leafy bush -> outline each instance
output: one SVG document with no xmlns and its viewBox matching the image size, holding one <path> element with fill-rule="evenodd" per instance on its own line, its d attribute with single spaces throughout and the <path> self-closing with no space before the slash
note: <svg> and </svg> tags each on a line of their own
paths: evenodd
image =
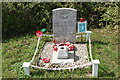
<svg viewBox="0 0 120 80">
<path fill-rule="evenodd" d="M 106 27 L 106 25 L 112 27 L 118 26 L 117 24 L 119 20 L 118 13 L 118 9 L 119 9 L 117 1 L 116 3 L 110 2 L 105 3 L 99 2 L 100 3 L 91 2 L 87 3 L 83 2 L 38 2 L 40 3 L 34 2 L 17 2 L 19 3 L 12 2 L 6 3 L 8 2 L 4 2 L 3 5 L 3 39 L 9 38 L 20 35 L 29 34 L 35 34 L 36 29 L 37 30 L 40 30 L 42 28 L 47 28 L 47 32 L 51 32 L 52 26 L 52 10 L 56 8 L 64 7 L 71 8 L 75 8 L 77 11 L 77 21 L 78 19 L 78 22 L 81 17 L 86 18 L 84 19 L 88 21 L 88 29 L 91 28 L 99 28 Z"/>
</svg>

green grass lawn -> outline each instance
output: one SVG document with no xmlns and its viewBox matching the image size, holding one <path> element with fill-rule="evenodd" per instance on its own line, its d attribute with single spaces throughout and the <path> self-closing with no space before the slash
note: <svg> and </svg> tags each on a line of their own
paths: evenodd
<svg viewBox="0 0 120 80">
<path fill-rule="evenodd" d="M 89 77 L 91 73 L 91 67 L 87 68 L 80 69 L 76 69 L 72 71 L 67 70 L 57 71 L 50 71 L 34 69 L 31 69 L 31 75 L 29 76 L 25 76 L 24 73 L 22 66 L 23 62 L 26 62 L 31 60 L 34 53 L 37 41 L 37 37 L 34 35 L 24 35 L 26 36 L 11 39 L 7 40 L 4 40 L 2 46 L 3 47 L 2 52 L 2 77 L 5 78 L 41 78 L 74 78 Z M 98 76 L 102 78 L 117 78 L 118 76 L 118 30 L 116 29 L 96 29 L 92 30 L 91 41 L 92 39 L 92 50 L 93 58 L 95 59 L 99 59 L 101 63 L 100 62 L 99 69 L 99 74 Z M 40 51 L 40 48 L 42 48 L 42 44 L 43 44 L 45 40 L 48 41 L 49 41 L 48 37 L 44 37 L 39 47 L 39 51 L 38 52 Z"/>
</svg>

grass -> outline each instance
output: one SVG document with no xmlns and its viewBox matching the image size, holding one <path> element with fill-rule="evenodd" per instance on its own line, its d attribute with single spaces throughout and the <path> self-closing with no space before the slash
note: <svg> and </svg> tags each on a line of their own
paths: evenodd
<svg viewBox="0 0 120 80">
<path fill-rule="evenodd" d="M 37 41 L 37 37 L 34 35 L 25 35 L 25 36 L 17 38 L 10 39 L 8 40 L 4 40 L 2 46 L 3 44 L 2 57 L 2 71 L 3 69 L 2 77 L 5 78 L 41 78 L 78 78 L 89 77 L 91 73 L 91 68 L 76 69 L 73 71 L 66 70 L 58 71 L 53 71 L 39 70 L 31 68 L 31 75 L 29 76 L 24 75 L 24 72 L 22 66 L 23 62 L 26 62 L 31 60 L 34 52 L 34 50 L 36 46 Z M 117 78 L 118 76 L 118 40 L 118 30 L 114 29 L 96 29 L 92 30 L 92 36 L 91 34 L 92 44 L 92 50 L 93 58 L 95 59 L 99 59 L 101 63 L 100 62 L 99 69 L 99 75 L 97 75 L 101 78 Z M 48 37 L 44 37 L 42 41 L 40 47 L 39 45 L 39 49 L 38 53 L 40 50 L 41 47 L 42 49 L 42 45 L 46 39 L 47 42 L 48 40 L 49 42 L 49 38 Z"/>
<path fill-rule="evenodd" d="M 99 59 L 101 63 L 99 66 L 99 77 L 107 77 L 109 78 L 118 77 L 118 44 L 119 46 L 118 39 L 118 30 L 114 29 L 103 29 L 105 30 L 100 29 L 98 30 L 94 30 L 93 34 L 92 43 L 93 46 L 92 50 L 94 59 Z"/>
</svg>

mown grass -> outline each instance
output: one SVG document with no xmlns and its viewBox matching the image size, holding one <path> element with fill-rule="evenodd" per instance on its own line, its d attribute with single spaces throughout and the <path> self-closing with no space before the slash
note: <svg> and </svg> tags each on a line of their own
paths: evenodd
<svg viewBox="0 0 120 80">
<path fill-rule="evenodd" d="M 118 54 L 118 44 L 119 46 L 118 39 L 119 36 L 118 31 L 117 29 L 103 29 L 105 30 L 101 29 L 97 30 L 98 29 L 94 30 L 92 35 L 93 35 L 92 39 L 92 43 L 93 47 L 92 50 L 94 59 L 99 59 L 101 63 L 100 62 L 99 69 L 99 77 L 109 77 L 107 78 L 112 77 L 118 77 L 118 59 L 119 61 Z"/>
<path fill-rule="evenodd" d="M 22 66 L 23 62 L 26 62 L 31 60 L 36 46 L 37 41 L 37 37 L 34 35 L 26 35 L 23 37 L 15 38 L 8 40 L 4 40 L 2 46 L 3 44 L 2 57 L 2 71 L 3 69 L 2 77 L 5 78 L 41 78 L 76 78 L 89 77 L 91 73 L 91 68 L 76 69 L 72 71 L 67 70 L 57 71 L 50 71 L 42 70 L 32 69 L 31 67 L 31 75 L 29 76 L 24 75 L 24 72 Z M 92 30 L 92 36 L 91 34 L 92 44 L 92 50 L 93 58 L 95 59 L 99 59 L 101 63 L 100 62 L 99 69 L 99 74 L 98 76 L 102 78 L 114 78 L 118 77 L 118 43 L 118 30 L 116 29 L 96 29 Z M 48 37 L 44 37 L 42 41 L 40 47 L 39 45 L 39 49 L 38 53 L 40 50 L 41 47 L 42 49 L 42 44 L 43 44 L 45 40 L 49 41 L 49 38 Z"/>
</svg>

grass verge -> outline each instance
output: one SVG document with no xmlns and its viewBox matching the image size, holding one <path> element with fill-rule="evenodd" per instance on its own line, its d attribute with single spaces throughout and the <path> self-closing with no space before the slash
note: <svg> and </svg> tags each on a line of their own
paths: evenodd
<svg viewBox="0 0 120 80">
<path fill-rule="evenodd" d="M 2 77 L 5 78 L 41 78 L 78 78 L 89 77 L 91 73 L 91 68 L 76 69 L 76 70 L 71 71 L 67 70 L 61 71 L 51 71 L 41 70 L 31 69 L 31 73 L 32 72 L 30 76 L 25 76 L 24 73 L 22 66 L 22 63 L 25 62 L 30 61 L 32 58 L 36 45 L 37 41 L 37 37 L 34 35 L 25 35 L 27 36 L 12 39 L 8 40 L 4 40 L 2 46 L 3 44 L 2 57 L 2 71 L 3 69 Z M 93 58 L 95 59 L 99 59 L 101 63 L 100 62 L 99 69 L 99 75 L 97 75 L 101 78 L 117 78 L 118 76 L 118 44 L 119 46 L 118 39 L 118 30 L 114 29 L 95 29 L 93 30 L 92 31 L 91 39 L 92 43 L 92 50 Z M 41 44 L 44 42 L 45 41 L 49 41 L 49 39 L 48 37 L 44 37 L 42 40 Z M 42 45 L 39 46 L 39 47 L 39 51 L 41 47 L 42 49 Z"/>
</svg>

